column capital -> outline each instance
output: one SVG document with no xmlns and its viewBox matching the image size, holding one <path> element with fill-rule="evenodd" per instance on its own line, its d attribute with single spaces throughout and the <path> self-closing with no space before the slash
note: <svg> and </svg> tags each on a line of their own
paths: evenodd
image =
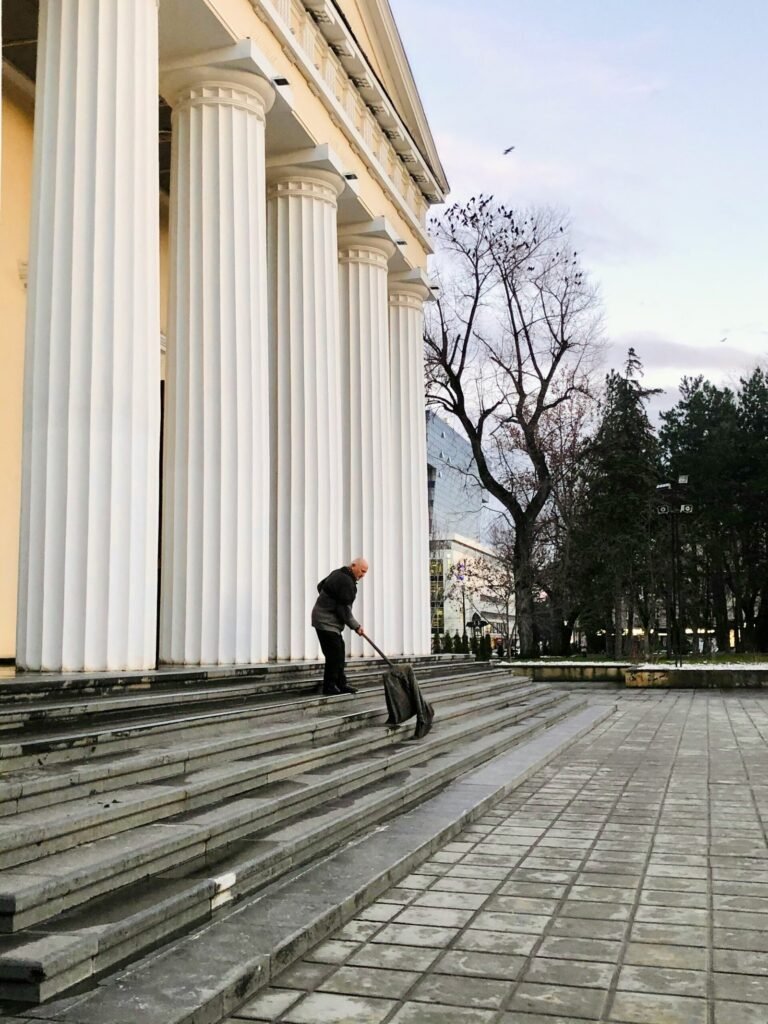
<svg viewBox="0 0 768 1024">
<path fill-rule="evenodd" d="M 275 99 L 275 89 L 264 78 L 252 72 L 211 66 L 200 66 L 176 69 L 162 73 L 160 81 L 160 92 L 175 111 L 193 107 L 216 106 L 229 106 L 245 110 L 264 119 Z"/>
<path fill-rule="evenodd" d="M 389 261 L 396 251 L 396 245 L 388 239 L 371 235 L 343 234 L 339 238 L 339 258 L 341 263 L 366 263 L 387 269 Z"/>
<path fill-rule="evenodd" d="M 343 178 L 333 172 L 308 166 L 296 165 L 271 167 L 267 172 L 268 198 L 297 196 L 327 202 L 335 207 L 338 199 L 346 186 Z"/>
</svg>

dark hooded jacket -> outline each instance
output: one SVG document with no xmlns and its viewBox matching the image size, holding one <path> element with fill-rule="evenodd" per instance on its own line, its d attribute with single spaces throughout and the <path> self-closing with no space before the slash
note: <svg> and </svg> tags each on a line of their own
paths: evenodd
<svg viewBox="0 0 768 1024">
<path fill-rule="evenodd" d="M 332 572 L 317 585 L 319 595 L 312 611 L 311 624 L 316 629 L 341 633 L 345 625 L 355 632 L 361 626 L 352 615 L 352 606 L 357 594 L 357 582 L 351 570 L 345 566 Z"/>
</svg>

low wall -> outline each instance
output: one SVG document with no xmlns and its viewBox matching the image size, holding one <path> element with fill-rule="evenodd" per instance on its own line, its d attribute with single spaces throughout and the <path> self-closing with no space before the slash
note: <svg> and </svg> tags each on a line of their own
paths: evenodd
<svg viewBox="0 0 768 1024">
<path fill-rule="evenodd" d="M 567 663 L 532 662 L 521 664 L 528 669 L 534 681 L 539 682 L 581 681 L 588 682 L 613 682 L 620 683 L 624 682 L 624 671 L 628 666 L 617 663 L 596 662 L 592 663 Z"/>
<path fill-rule="evenodd" d="M 617 683 L 632 688 L 712 688 L 723 689 L 768 687 L 768 666 L 731 665 L 715 666 L 701 665 L 677 667 L 669 665 L 643 665 L 615 662 L 567 662 L 530 661 L 514 663 L 519 667 L 529 672 L 534 682 Z"/>
<path fill-rule="evenodd" d="M 768 668 L 714 667 L 703 666 L 686 668 L 677 668 L 670 666 L 656 668 L 629 666 L 624 670 L 624 679 L 626 687 L 693 688 L 717 688 L 722 689 L 743 688 L 759 688 L 768 686 Z"/>
</svg>

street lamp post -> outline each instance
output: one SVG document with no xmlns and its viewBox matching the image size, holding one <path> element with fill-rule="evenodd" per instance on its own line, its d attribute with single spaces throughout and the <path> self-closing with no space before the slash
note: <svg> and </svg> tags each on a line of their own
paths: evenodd
<svg viewBox="0 0 768 1024">
<path fill-rule="evenodd" d="M 461 584 L 462 610 L 462 638 L 466 637 L 466 580 L 466 564 L 463 560 L 459 565 L 458 579 Z"/>
<path fill-rule="evenodd" d="M 671 617 L 670 631 L 671 645 L 676 667 L 683 665 L 683 604 L 682 597 L 679 516 L 693 514 L 694 508 L 692 504 L 682 500 L 681 489 L 688 485 L 688 476 L 679 476 L 676 487 L 669 483 L 664 483 L 657 486 L 657 514 L 669 516 L 671 547 Z"/>
</svg>

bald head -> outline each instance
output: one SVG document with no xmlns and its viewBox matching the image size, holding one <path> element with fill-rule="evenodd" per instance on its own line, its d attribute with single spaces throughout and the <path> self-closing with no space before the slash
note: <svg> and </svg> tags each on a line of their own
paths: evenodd
<svg viewBox="0 0 768 1024">
<path fill-rule="evenodd" d="M 355 578 L 357 580 L 361 579 L 368 572 L 368 564 L 365 558 L 361 557 L 357 557 L 350 563 L 349 567 Z"/>
</svg>

